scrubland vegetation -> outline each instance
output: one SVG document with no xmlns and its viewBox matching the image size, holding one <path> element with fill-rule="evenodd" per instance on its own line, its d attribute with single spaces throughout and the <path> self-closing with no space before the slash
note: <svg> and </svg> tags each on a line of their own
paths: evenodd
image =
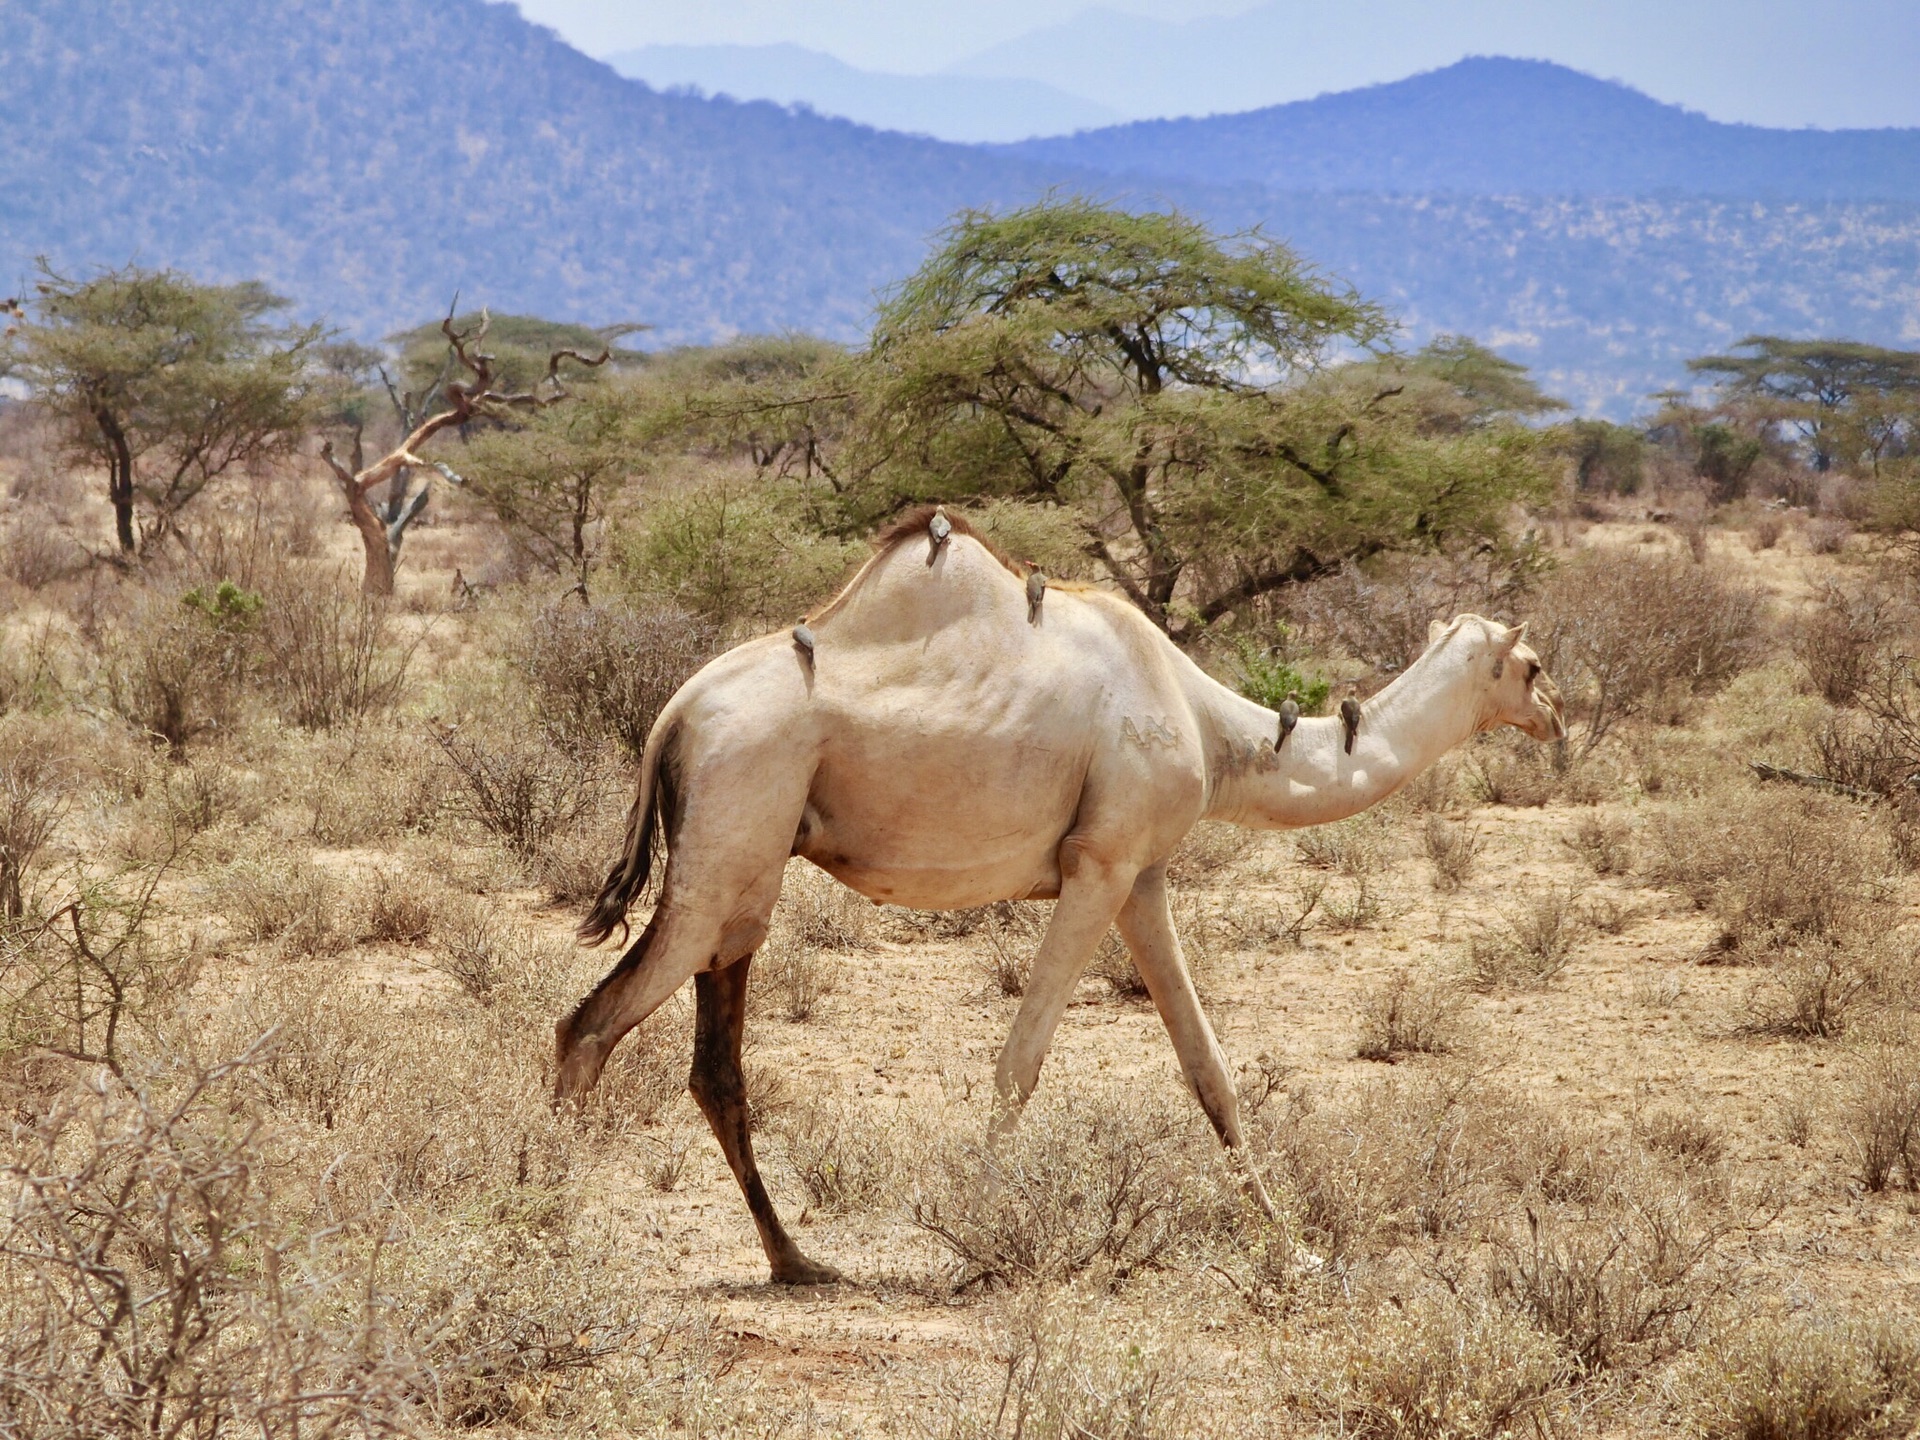
<svg viewBox="0 0 1920 1440">
<path fill-rule="evenodd" d="M 1782 399 L 1786 353 L 1764 387 L 1727 362 L 1711 404 L 1671 396 L 1640 428 L 1561 423 L 1520 371 L 1466 341 L 1334 366 L 1332 344 L 1377 339 L 1380 316 L 1274 254 L 1218 294 L 1107 284 L 1043 295 L 1012 282 L 1105 225 L 1204 278 L 1210 238 L 1081 212 L 1072 226 L 972 224 L 894 305 L 871 353 L 784 339 L 607 364 L 550 407 L 502 405 L 433 441 L 433 501 L 407 534 L 392 596 L 361 594 L 363 551 L 318 440 L 379 455 L 434 406 L 446 348 L 416 334 L 388 364 L 412 417 L 396 417 L 364 354 L 305 371 L 299 444 L 263 444 L 181 502 L 116 531 L 107 480 L 57 395 L 1 410 L 0 670 L 0 1428 L 27 1435 L 458 1432 L 1001 1437 L 1697 1435 L 1755 1440 L 1909 1435 L 1920 1421 L 1920 982 L 1914 950 L 1920 822 L 1912 386 L 1894 376 Z M 963 506 L 1020 558 L 1130 592 L 1206 666 L 1261 699 L 1385 681 L 1458 609 L 1520 619 L 1572 705 L 1564 746 L 1486 735 L 1367 816 L 1290 836 L 1200 827 L 1171 865 L 1186 956 L 1240 1076 L 1250 1153 L 1281 1214 L 1265 1220 L 1180 1083 L 1170 1047 L 1117 939 L 1095 956 L 1022 1127 L 987 1150 L 992 1063 L 1049 910 L 1027 902 L 941 916 L 873 906 L 797 862 L 754 973 L 745 1071 L 769 1182 L 809 1249 L 851 1278 L 814 1292 L 773 1289 L 729 1171 L 684 1089 L 692 1006 L 677 998 L 622 1043 L 584 1114 L 550 1108 L 552 1025 L 611 961 L 573 948 L 570 929 L 617 848 L 636 750 L 674 686 L 732 639 L 793 620 L 856 562 L 873 522 L 923 497 Z M 536 394 L 547 348 L 600 338 L 522 326 L 497 347 L 499 393 Z M 1293 361 L 1260 389 L 1241 384 L 1242 345 Z M 153 409 L 156 458 L 182 443 Z M 1113 331 L 1155 341 L 1114 361 Z"/>
</svg>

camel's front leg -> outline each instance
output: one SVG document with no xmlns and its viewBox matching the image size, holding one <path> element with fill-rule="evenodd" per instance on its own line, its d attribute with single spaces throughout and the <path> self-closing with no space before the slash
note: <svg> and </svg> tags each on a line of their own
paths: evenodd
<svg viewBox="0 0 1920 1440">
<path fill-rule="evenodd" d="M 995 1137 L 1010 1129 L 1034 1087 L 1057 1025 L 1095 948 L 1110 927 L 1131 886 L 1133 871 L 1080 856 L 1063 866 L 1063 881 L 1055 909 L 1033 963 L 1029 982 L 995 1070 L 997 1106 L 993 1127 Z M 1071 837 L 1062 845 L 1063 859 L 1078 842 Z"/>
<path fill-rule="evenodd" d="M 1120 930 L 1168 1032 L 1190 1085 L 1224 1144 L 1245 1162 L 1237 1095 L 1225 1056 L 1197 997 L 1171 918 L 1163 864 L 1141 873 L 1118 916 Z M 1249 1164 L 1244 1167 L 1249 1190 L 1264 1214 L 1271 1218 L 1277 1213 L 1258 1175 Z"/>
<path fill-rule="evenodd" d="M 823 1284 L 841 1279 L 838 1272 L 805 1256 L 787 1234 L 759 1174 L 753 1150 L 741 1057 L 750 956 L 715 972 L 700 973 L 696 978 L 696 1040 L 689 1087 L 710 1125 L 743 1192 L 757 1228 L 776 1284 Z"/>
</svg>

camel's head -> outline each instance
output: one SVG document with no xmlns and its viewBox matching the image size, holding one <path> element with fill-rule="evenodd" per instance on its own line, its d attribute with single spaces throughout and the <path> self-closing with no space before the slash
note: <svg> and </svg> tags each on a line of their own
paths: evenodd
<svg viewBox="0 0 1920 1440">
<path fill-rule="evenodd" d="M 1449 624 L 1436 621 L 1430 628 L 1430 646 L 1456 634 L 1472 645 L 1470 662 L 1476 683 L 1484 687 L 1481 700 L 1482 730 L 1509 724 L 1536 740 L 1546 742 L 1561 740 L 1567 734 L 1560 691 L 1544 670 L 1535 651 L 1525 643 L 1526 623 L 1510 627 L 1475 615 L 1462 614 Z"/>
</svg>

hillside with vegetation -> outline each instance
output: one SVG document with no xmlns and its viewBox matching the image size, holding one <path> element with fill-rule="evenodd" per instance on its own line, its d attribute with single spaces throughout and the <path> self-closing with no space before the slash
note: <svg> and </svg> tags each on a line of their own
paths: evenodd
<svg viewBox="0 0 1920 1440">
<path fill-rule="evenodd" d="M 1781 130 L 1723 123 L 1554 63 L 1480 56 L 1408 79 L 1236 114 L 1136 122 L 1000 147 L 1007 153 L 1036 161 L 1224 186 L 1252 183 L 1276 190 L 1543 196 L 1690 196 L 1821 202 L 1860 200 L 1920 203 L 1920 130 Z"/>
<path fill-rule="evenodd" d="M 1720 127 L 1564 71 L 1492 62 L 1257 115 L 1104 131 L 1015 153 L 919 140 L 781 107 L 654 92 L 588 59 L 498 4 L 296 0 L 270 7 L 163 0 L 132 12 L 111 0 L 0 0 L 9 52 L 0 73 L 0 120 L 20 142 L 0 152 L 0 292 L 30 290 L 38 255 L 71 277 L 133 262 L 231 281 L 256 280 L 365 341 L 443 314 L 452 299 L 581 323 L 646 322 L 657 345 L 797 329 L 844 343 L 864 336 L 879 300 L 921 261 L 940 228 L 963 208 L 1009 206 L 1053 188 L 1145 205 L 1175 205 L 1217 226 L 1259 227 L 1395 310 L 1411 348 L 1446 332 L 1481 335 L 1574 403 L 1624 418 L 1648 391 L 1685 379 L 1684 358 L 1754 331 L 1849 336 L 1890 345 L 1920 330 L 1920 210 L 1913 205 L 1912 136 L 1787 134 Z"/>
</svg>

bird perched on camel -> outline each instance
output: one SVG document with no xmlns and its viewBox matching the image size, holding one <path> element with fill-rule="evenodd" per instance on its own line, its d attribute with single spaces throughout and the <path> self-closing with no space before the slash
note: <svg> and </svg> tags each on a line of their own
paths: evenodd
<svg viewBox="0 0 1920 1440">
<path fill-rule="evenodd" d="M 994 1076 L 1004 1124 L 1032 1092 L 1055 1029 L 1097 942 L 1117 923 L 1201 1105 L 1226 1146 L 1243 1141 L 1232 1074 L 1195 992 L 1168 909 L 1167 860 L 1200 820 L 1287 829 L 1333 821 L 1373 806 L 1473 734 L 1509 724 L 1544 742 L 1564 736 L 1560 697 L 1518 628 L 1467 614 L 1433 627 L 1427 652 L 1347 721 L 1302 717 L 1277 749 L 1277 715 L 1214 681 L 1121 596 L 1056 580 L 1044 587 L 1044 614 L 1020 572 L 955 515 L 923 507 L 878 536 L 876 556 L 798 632 L 750 640 L 710 662 L 663 707 L 645 748 L 624 850 L 580 931 L 589 944 L 622 930 L 664 840 L 667 855 L 657 903 L 642 932 L 596 989 L 557 1028 L 557 1096 L 576 1101 L 592 1087 L 615 1043 L 691 977 L 696 987 L 696 1034 L 690 1086 L 741 1186 L 776 1281 L 813 1284 L 837 1277 L 794 1245 L 761 1182 L 751 1144 L 740 1055 L 750 960 L 765 939 L 789 857 L 804 857 L 875 902 L 948 910 L 1013 898 L 1057 901 Z"/>
</svg>

